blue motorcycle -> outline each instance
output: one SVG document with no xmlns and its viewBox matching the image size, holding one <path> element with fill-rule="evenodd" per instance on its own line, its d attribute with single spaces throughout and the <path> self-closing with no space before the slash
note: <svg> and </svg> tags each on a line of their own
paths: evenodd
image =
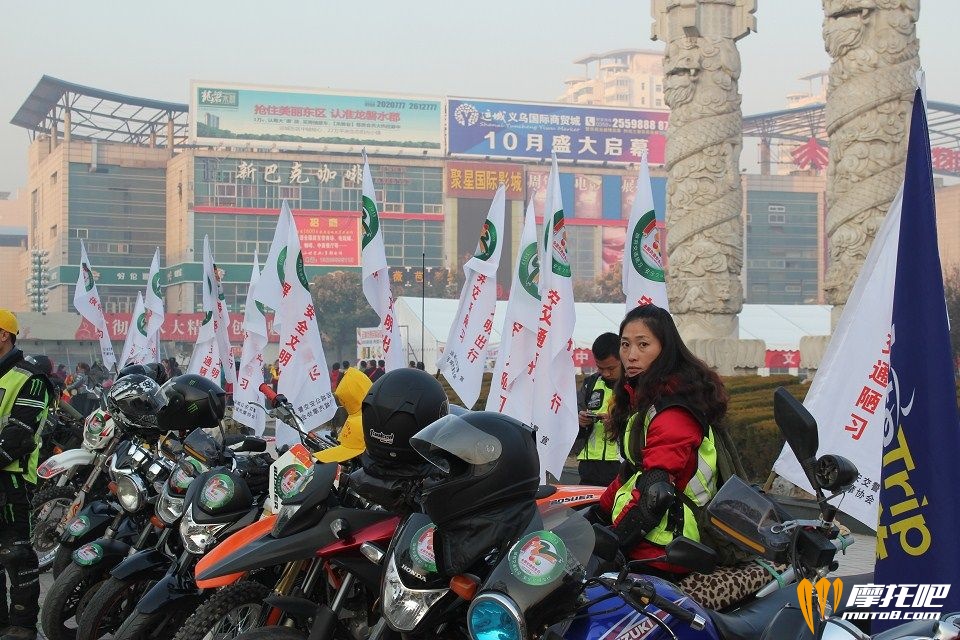
<svg viewBox="0 0 960 640">
<path fill-rule="evenodd" d="M 467 615 L 468 637 L 472 640 L 809 640 L 872 640 L 866 631 L 836 616 L 842 605 L 803 581 L 815 583 L 837 567 L 833 558 L 844 544 L 833 521 L 837 508 L 828 502 L 841 495 L 857 478 L 857 469 L 849 460 L 829 454 L 816 459 L 818 444 L 816 422 L 801 404 L 781 388 L 774 395 L 775 418 L 815 490 L 821 513 L 817 520 L 796 520 L 758 490 L 735 477 L 726 482 L 708 506 L 709 523 L 730 540 L 773 562 L 788 562 L 800 583 L 776 590 L 765 589 L 752 600 L 731 611 L 721 612 L 705 609 L 670 582 L 643 573 L 650 561 L 623 562 L 617 551 L 617 541 L 607 529 L 589 524 L 579 513 L 563 510 L 543 514 L 536 531 L 530 529 L 503 555 L 470 604 Z M 667 545 L 664 556 L 656 559 L 708 574 L 716 562 L 712 549 L 680 536 Z M 960 639 L 956 616 L 945 616 L 942 620 L 908 624 L 875 636 L 873 640 L 919 639 Z M 844 586 L 873 581 L 870 575 L 844 579 Z M 604 572 L 603 563 L 623 568 L 617 572 Z"/>
</svg>

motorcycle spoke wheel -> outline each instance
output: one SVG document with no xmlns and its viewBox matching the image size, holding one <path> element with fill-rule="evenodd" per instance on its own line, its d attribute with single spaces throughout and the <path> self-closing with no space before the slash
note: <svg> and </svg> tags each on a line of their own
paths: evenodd
<svg viewBox="0 0 960 640">
<path fill-rule="evenodd" d="M 220 621 L 214 629 L 204 637 L 204 640 L 233 640 L 246 631 L 256 627 L 263 608 L 260 604 L 248 604 L 236 608 L 227 613 L 224 619 Z"/>
<path fill-rule="evenodd" d="M 31 545 L 37 554 L 40 571 L 45 571 L 52 564 L 60 546 L 60 534 L 59 527 L 64 515 L 70 509 L 77 492 L 71 487 L 54 487 L 46 488 L 35 495 L 30 516 L 31 522 Z"/>
</svg>

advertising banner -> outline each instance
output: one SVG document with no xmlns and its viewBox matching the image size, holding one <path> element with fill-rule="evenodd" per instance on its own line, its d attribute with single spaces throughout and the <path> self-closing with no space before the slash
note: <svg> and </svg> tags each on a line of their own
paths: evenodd
<svg viewBox="0 0 960 640">
<path fill-rule="evenodd" d="M 204 315 L 201 311 L 194 313 L 166 313 L 160 332 L 160 340 L 165 341 L 180 341 L 191 342 L 196 340 Z M 111 340 L 122 341 L 131 328 L 132 313 L 104 313 Z M 228 336 L 232 343 L 243 343 L 243 313 L 229 312 Z M 84 319 L 76 330 L 74 340 L 96 340 L 94 326 Z M 279 342 L 279 335 L 273 327 L 274 314 L 266 314 L 269 342 Z"/>
<path fill-rule="evenodd" d="M 541 103 L 527 103 L 450 98 L 447 105 L 448 153 L 452 155 L 518 158 L 547 158 L 554 152 L 560 160 L 570 160 L 621 163 L 638 162 L 643 151 L 648 150 L 650 164 L 663 164 L 669 113 L 662 111 Z"/>
<path fill-rule="evenodd" d="M 365 147 L 369 153 L 392 152 L 404 148 L 435 155 L 441 154 L 441 102 L 438 98 L 391 95 L 368 95 L 314 90 L 193 81 L 191 87 L 190 122 L 192 140 L 199 144 L 217 144 L 236 145 L 240 142 L 249 142 L 259 146 L 340 150 Z"/>
<path fill-rule="evenodd" d="M 501 181 L 506 187 L 506 199 L 519 200 L 523 198 L 523 166 L 514 164 L 467 162 L 452 161 L 447 163 L 446 190 L 448 196 L 485 199 L 491 199 Z"/>
<path fill-rule="evenodd" d="M 299 213 L 293 216 L 301 240 L 304 263 L 309 266 L 360 266 L 360 213 L 316 214 Z"/>
</svg>

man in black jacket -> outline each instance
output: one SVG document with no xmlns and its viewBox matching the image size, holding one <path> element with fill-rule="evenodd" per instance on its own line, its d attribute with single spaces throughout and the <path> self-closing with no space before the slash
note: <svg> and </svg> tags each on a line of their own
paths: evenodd
<svg viewBox="0 0 960 640">
<path fill-rule="evenodd" d="M 8 609 L 5 589 L 0 595 L 0 640 L 35 640 L 39 604 L 38 560 L 30 542 L 30 494 L 37 479 L 37 467 L 41 430 L 52 398 L 49 379 L 31 363 L 25 360 L 22 351 L 15 346 L 19 326 L 16 317 L 7 309 L 0 309 L 0 504 L 0 563 L 10 584 L 10 601 Z"/>
</svg>

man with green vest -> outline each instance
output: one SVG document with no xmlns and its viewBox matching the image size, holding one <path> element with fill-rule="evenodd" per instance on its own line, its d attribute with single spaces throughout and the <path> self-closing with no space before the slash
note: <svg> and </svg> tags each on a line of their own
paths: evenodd
<svg viewBox="0 0 960 640">
<path fill-rule="evenodd" d="M 38 559 L 30 543 L 30 494 L 36 482 L 41 428 L 46 417 L 51 397 L 49 382 L 40 370 L 24 358 L 23 352 L 15 346 L 18 329 L 18 319 L 8 310 L 0 308 L 0 563 L 10 584 L 10 601 L 8 609 L 5 586 L 0 598 L 0 640 L 34 640 L 37 635 L 36 628 L 39 605 Z"/>
<path fill-rule="evenodd" d="M 591 346 L 598 372 L 585 378 L 579 395 L 582 399 L 579 412 L 580 440 L 586 442 L 578 455 L 578 468 L 581 484 L 604 486 L 608 486 L 616 476 L 620 467 L 620 459 L 617 441 L 607 439 L 604 419 L 608 416 L 614 387 L 621 374 L 621 362 L 619 356 L 619 338 L 615 333 L 608 332 L 599 336 Z"/>
</svg>

